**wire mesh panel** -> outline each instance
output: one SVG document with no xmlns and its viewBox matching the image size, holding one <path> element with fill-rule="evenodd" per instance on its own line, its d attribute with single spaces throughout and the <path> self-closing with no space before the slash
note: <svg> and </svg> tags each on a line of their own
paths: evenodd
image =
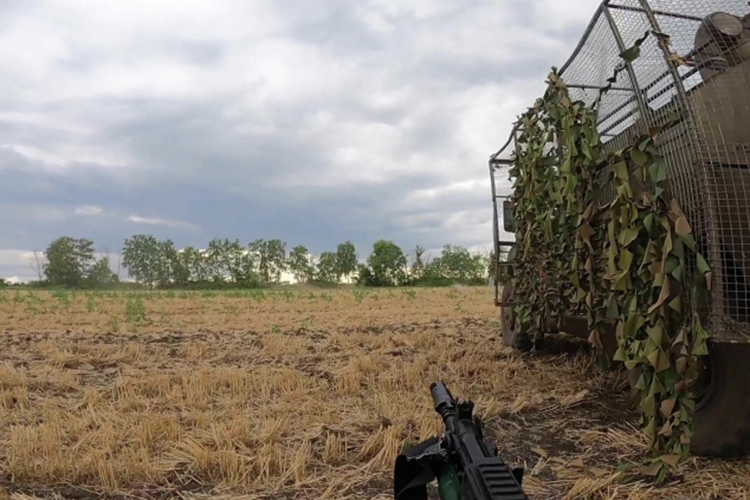
<svg viewBox="0 0 750 500">
<path fill-rule="evenodd" d="M 511 222 L 507 213 L 507 202 L 513 194 L 513 181 L 510 175 L 510 170 L 512 162 L 512 152 L 515 146 L 513 139 L 513 134 L 506 144 L 494 155 L 490 158 L 490 169 L 493 203 L 496 207 L 495 220 L 495 242 L 501 241 L 506 242 L 513 242 L 515 238 L 510 228 Z M 497 254 L 497 248 L 495 248 Z"/>
<path fill-rule="evenodd" d="M 511 166 L 510 153 L 503 149 L 492 157 L 489 164 L 492 190 L 493 212 L 493 266 L 492 270 L 495 293 L 495 304 L 501 305 L 500 291 L 503 284 L 501 276 L 505 274 L 503 270 L 508 263 L 508 258 L 515 243 L 515 238 L 512 227 L 512 217 L 510 207 L 510 198 L 513 192 L 513 184 L 509 171 Z M 513 144 L 509 141 L 507 146 Z"/>
<path fill-rule="evenodd" d="M 509 174 L 510 164 L 503 162 L 501 163 L 495 162 L 491 168 L 492 181 L 494 185 L 494 200 L 497 206 L 496 223 L 497 227 L 495 237 L 496 242 L 502 242 L 505 246 L 515 241 L 512 226 L 512 222 L 508 203 L 513 192 L 513 184 Z M 501 257 L 503 253 L 507 254 L 507 250 L 504 252 L 498 252 L 496 247 L 496 254 Z"/>
<path fill-rule="evenodd" d="M 513 189 L 513 183 L 509 173 L 510 167 L 510 163 L 496 163 L 493 169 L 493 174 L 495 179 L 496 191 L 496 195 L 500 198 L 508 198 L 512 195 Z"/>
<path fill-rule="evenodd" d="M 512 231 L 512 217 L 510 211 L 509 201 L 513 193 L 513 182 L 510 176 L 510 170 L 512 163 L 512 151 L 514 147 L 514 129 L 511 136 L 503 147 L 490 158 L 489 167 L 492 191 L 493 213 L 493 266 L 492 270 L 495 293 L 495 303 L 501 306 L 501 298 L 500 293 L 502 285 L 501 278 L 503 266 L 508 264 L 508 257 L 515 243 L 515 237 Z"/>
<path fill-rule="evenodd" d="M 706 203 L 705 230 L 714 277 L 712 320 L 716 334 L 729 338 L 747 335 L 750 324 L 750 9 L 745 1 L 714 1 L 698 3 L 682 1 L 656 2 L 703 18 L 703 22 L 674 25 L 677 42 L 674 48 L 681 66 L 690 65 L 695 73 L 687 92 L 687 106 L 694 137 L 694 163 L 702 172 L 702 183 L 696 195 L 702 195 Z M 693 48 L 688 45 L 692 34 Z"/>
<path fill-rule="evenodd" d="M 665 124 L 676 115 L 680 120 L 660 136 L 659 146 L 667 164 L 670 184 L 667 194 L 677 200 L 691 222 L 701 253 L 708 256 L 712 271 L 711 301 L 700 311 L 709 324 L 712 336 L 730 340 L 750 338 L 750 5 L 744 0 L 605 0 L 595 14 L 570 59 L 563 65 L 561 72 L 573 98 L 592 106 L 616 68 L 624 69 L 596 107 L 598 129 L 607 150 L 623 148 L 648 127 Z M 497 164 L 493 174 L 493 195 L 508 196 L 512 190 L 505 171 Z M 645 36 L 639 57 L 626 65 L 620 54 Z M 496 159 L 510 160 L 511 144 Z"/>
</svg>

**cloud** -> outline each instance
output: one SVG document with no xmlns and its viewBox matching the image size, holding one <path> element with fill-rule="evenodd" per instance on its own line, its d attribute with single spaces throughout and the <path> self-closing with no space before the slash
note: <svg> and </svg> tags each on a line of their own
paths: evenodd
<svg viewBox="0 0 750 500">
<path fill-rule="evenodd" d="M 98 215 L 102 213 L 102 209 L 100 207 L 92 205 L 88 205 L 84 206 L 80 206 L 75 208 L 75 214 L 80 215 Z"/>
<path fill-rule="evenodd" d="M 599 2 L 586 0 L 575 7 L 548 0 L 468 0 L 460 3 L 443 0 L 386 0 L 298 2 L 287 0 L 182 0 L 111 2 L 37 0 L 33 2 L 0 2 L 0 138 L 0 249 L 41 249 L 61 235 L 91 238 L 98 249 L 119 249 L 124 239 L 139 231 L 183 245 L 203 246 L 213 237 L 239 238 L 244 244 L 258 238 L 281 238 L 291 246 L 303 242 L 314 254 L 334 248 L 341 241 L 352 239 L 362 256 L 377 238 L 391 239 L 411 250 L 416 244 L 435 249 L 448 242 L 478 248 L 491 242 L 491 212 L 487 159 L 506 139 L 514 120 L 542 91 L 549 66 L 563 64 Z M 0 269 L 6 275 L 26 275 L 22 262 Z"/>
<path fill-rule="evenodd" d="M 175 227 L 192 227 L 192 225 L 184 222 L 168 220 L 156 217 L 143 217 L 132 215 L 127 217 L 127 221 L 139 224 L 154 225 L 159 226 L 159 225 Z"/>
</svg>

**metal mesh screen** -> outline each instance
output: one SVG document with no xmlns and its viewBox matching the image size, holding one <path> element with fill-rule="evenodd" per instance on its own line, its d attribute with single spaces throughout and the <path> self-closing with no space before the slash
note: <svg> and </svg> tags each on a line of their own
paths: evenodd
<svg viewBox="0 0 750 500">
<path fill-rule="evenodd" d="M 659 146 L 669 169 L 669 196 L 675 197 L 690 220 L 702 254 L 707 256 L 712 269 L 711 299 L 700 311 L 709 325 L 712 335 L 727 340 L 750 339 L 750 7 L 745 0 L 605 0 L 596 12 L 571 57 L 561 70 L 572 97 L 592 105 L 618 65 L 624 64 L 619 54 L 649 32 L 639 57 L 622 69 L 612 89 L 604 95 L 596 111 L 599 131 L 607 149 L 624 148 L 647 127 L 664 124 L 674 114 L 680 117 L 680 122 L 661 135 Z M 497 163 L 492 175 L 505 178 L 502 185 L 498 181 L 496 194 L 510 193 L 511 185 Z M 510 159 L 511 143 L 495 159 Z"/>
<path fill-rule="evenodd" d="M 511 197 L 513 190 L 513 184 L 509 174 L 510 164 L 497 164 L 493 170 L 494 177 L 495 179 L 497 196 L 504 199 Z"/>
<path fill-rule="evenodd" d="M 515 240 L 512 230 L 507 230 L 511 219 L 505 214 L 510 207 L 505 204 L 510 198 L 513 192 L 513 183 L 509 175 L 510 163 L 507 159 L 499 162 L 493 162 L 490 168 L 491 178 L 493 189 L 493 202 L 496 207 L 494 226 L 494 234 L 496 255 L 501 259 L 508 254 L 508 248 L 497 248 L 498 244 L 502 247 L 510 247 Z"/>
</svg>

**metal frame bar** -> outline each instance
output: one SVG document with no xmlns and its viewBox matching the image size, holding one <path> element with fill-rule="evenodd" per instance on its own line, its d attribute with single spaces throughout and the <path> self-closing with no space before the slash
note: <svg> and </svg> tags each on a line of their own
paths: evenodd
<svg viewBox="0 0 750 500">
<path fill-rule="evenodd" d="M 505 160 L 497 160 L 497 157 L 509 146 L 511 142 L 514 138 L 516 130 L 518 126 L 517 124 L 514 124 L 513 128 L 505 144 L 495 153 L 489 158 L 493 162 L 500 162 Z"/>
<path fill-rule="evenodd" d="M 597 125 L 601 124 L 611 118 L 631 104 L 636 100 L 636 96 L 633 95 L 606 115 L 598 119 Z M 496 164 L 510 164 L 510 160 L 501 160 L 496 158 L 511 144 L 516 125 L 505 144 L 491 157 Z M 652 88 L 657 85 L 666 77 L 670 77 L 670 70 L 666 70 L 647 85 L 640 90 L 644 95 Z M 650 102 L 656 98 L 661 96 L 674 86 L 674 83 L 667 86 L 652 96 L 647 97 L 646 103 Z M 700 68 L 694 67 L 683 75 L 680 75 L 681 80 L 683 81 L 697 73 Z M 583 88 L 600 89 L 601 87 L 565 83 L 567 86 L 573 88 Z M 691 91 L 702 86 L 705 82 L 701 82 L 693 87 Z M 609 136 L 605 133 L 612 128 L 607 128 L 599 136 Z M 687 56 L 693 55 L 697 52 L 694 48 Z M 605 5 L 611 7 L 613 6 L 605 1 Z M 566 68 L 572 61 L 572 59 L 566 63 Z M 626 91 L 633 91 L 631 88 Z"/>
<path fill-rule="evenodd" d="M 652 82 L 640 89 L 640 97 L 636 89 L 626 89 L 622 87 L 612 87 L 617 90 L 626 90 L 635 94 L 604 116 L 596 120 L 599 126 L 619 113 L 637 100 L 642 117 L 649 118 L 650 114 L 648 103 L 663 95 L 674 87 L 679 87 L 684 92 L 683 81 L 697 73 L 699 68 L 695 67 L 684 74 L 675 76 L 671 68 L 656 77 Z M 624 43 L 609 9 L 613 8 L 643 13 L 648 16 L 649 11 L 659 15 L 667 15 L 671 13 L 660 11 L 653 11 L 650 7 L 646 8 L 629 7 L 610 3 L 610 0 L 604 0 L 594 15 L 588 26 L 586 31 L 573 53 L 560 71 L 561 76 L 582 49 L 600 15 L 604 14 L 606 17 L 619 48 L 625 51 Z M 497 157 L 510 145 L 516 126 L 505 143 L 492 157 L 495 162 L 502 165 L 511 163 L 507 160 L 498 160 Z M 647 91 L 662 82 L 664 78 L 671 75 L 673 82 L 652 96 L 647 96 Z M 626 120 L 631 114 L 618 119 L 600 132 L 600 136 L 615 137 L 606 133 Z M 596 90 L 602 88 L 597 86 L 567 83 L 567 87 Z M 637 80 L 632 69 L 632 64 L 628 63 L 628 72 L 635 87 L 637 87 Z M 686 16 L 692 20 L 703 20 L 694 16 Z M 693 55 L 698 51 L 694 48 L 687 56 Z M 680 98 L 684 106 L 686 100 L 686 95 Z M 684 16 L 677 14 L 671 17 L 679 18 Z M 658 22 L 653 16 L 653 20 L 658 26 Z M 668 65 L 673 66 L 672 62 L 668 60 Z M 704 84 L 700 83 L 694 87 L 696 88 Z"/>
<path fill-rule="evenodd" d="M 646 2 L 646 7 L 639 8 L 611 3 L 611 0 L 603 0 L 587 26 L 586 30 L 568 59 L 559 71 L 561 77 L 578 55 L 585 45 L 596 23 L 601 15 L 606 12 L 608 19 L 612 17 L 608 9 L 623 10 L 642 13 L 650 17 L 650 24 L 658 26 L 658 22 L 654 16 L 659 15 L 676 18 L 683 18 L 696 21 L 702 21 L 700 17 L 684 15 L 651 9 L 650 5 Z M 607 115 L 599 120 L 599 124 L 610 118 L 632 103 L 636 96 L 633 97 L 617 107 Z M 651 88 L 672 72 L 672 67 L 657 77 L 649 84 L 641 89 L 644 94 Z M 495 159 L 510 145 L 516 126 L 505 143 L 491 158 Z M 679 87 L 683 88 L 681 81 L 695 74 L 699 70 L 693 67 L 689 72 L 674 81 L 680 81 Z M 587 89 L 585 88 L 597 89 L 601 87 L 573 84 L 567 83 L 568 87 Z M 694 48 L 687 56 L 693 55 L 698 51 Z M 630 77 L 637 85 L 637 79 Z M 673 65 L 670 60 L 668 64 Z"/>
<path fill-rule="evenodd" d="M 597 125 L 600 125 L 624 109 L 635 100 L 635 96 L 633 96 L 600 119 L 598 120 Z M 668 85 L 651 96 L 647 96 L 646 105 L 665 94 L 675 87 L 673 83 Z M 665 77 L 670 75 L 669 71 L 666 71 L 643 89 L 644 93 L 655 86 Z M 693 68 L 680 77 L 683 81 L 698 72 L 698 68 Z M 705 83 L 701 81 L 701 83 L 691 88 L 691 92 Z M 613 127 L 611 125 L 599 134 L 603 135 Z M 625 120 L 622 119 L 613 125 L 615 126 Z"/>
<path fill-rule="evenodd" d="M 493 209 L 493 245 L 495 257 L 493 264 L 493 269 L 494 275 L 493 279 L 494 291 L 494 300 L 496 306 L 502 306 L 499 295 L 499 284 L 497 277 L 501 265 L 512 265 L 509 263 L 499 263 L 500 246 L 515 246 L 516 242 L 507 242 L 499 241 L 498 199 L 508 197 L 502 197 L 497 195 L 497 190 L 494 171 L 497 166 L 504 165 L 510 165 L 513 161 L 498 158 L 506 149 L 511 143 L 515 143 L 516 133 L 519 125 L 515 123 L 505 144 L 495 153 L 491 155 L 488 163 L 491 183 L 491 190 Z"/>
<path fill-rule="evenodd" d="M 638 105 L 642 119 L 647 122 L 650 116 L 649 111 L 643 96 L 643 91 L 641 91 L 636 74 L 630 61 L 626 61 L 625 66 L 630 79 L 633 93 Z M 627 49 L 622 38 L 622 36 L 612 16 L 608 6 L 605 2 L 601 8 L 609 25 L 618 47 L 621 53 L 625 52 Z"/>
<path fill-rule="evenodd" d="M 501 166 L 506 165 L 510 165 L 512 164 L 512 160 L 506 159 L 491 159 L 490 161 L 493 167 Z"/>
<path fill-rule="evenodd" d="M 657 37 L 657 42 L 662 52 L 670 74 L 671 74 L 684 111 L 688 109 L 687 96 L 684 88 L 682 75 L 680 75 L 676 64 L 671 57 L 671 52 L 665 39 L 661 37 Z M 655 16 L 655 12 L 651 8 L 647 0 L 639 0 L 645 14 L 653 30 L 661 34 L 661 28 Z"/>
<path fill-rule="evenodd" d="M 636 97 L 634 96 L 627 101 L 616 108 L 597 122 L 602 123 L 613 116 L 633 102 Z M 640 90 L 644 93 L 651 89 L 661 82 L 666 77 L 670 76 L 669 71 L 666 71 Z M 672 88 L 674 83 L 666 85 L 668 86 L 666 87 L 653 96 L 647 97 L 646 104 L 660 95 L 665 90 Z"/>
<path fill-rule="evenodd" d="M 648 11 L 652 12 L 653 14 L 662 16 L 695 21 L 702 22 L 702 18 L 695 16 L 651 9 L 650 6 L 648 9 L 622 5 L 612 4 L 607 1 L 606 5 L 610 8 L 627 11 L 645 13 L 648 15 Z"/>
<path fill-rule="evenodd" d="M 702 18 L 663 11 L 643 8 L 625 6 L 611 3 L 611 0 L 603 0 L 594 18 L 587 28 L 587 31 L 582 39 L 582 46 L 587 39 L 594 22 L 598 20 L 599 15 L 603 13 L 606 17 L 619 48 L 623 52 L 626 48 L 616 23 L 611 14 L 610 9 L 616 9 L 643 13 L 648 16 L 648 12 L 669 17 L 680 18 L 703 22 Z M 601 124 L 627 107 L 637 98 L 641 99 L 644 97 L 635 95 L 598 120 L 596 124 Z M 657 85 L 662 79 L 670 74 L 670 70 L 667 70 L 641 89 L 643 96 L 650 89 Z M 693 68 L 678 79 L 680 83 L 697 72 L 699 68 Z M 631 63 L 627 63 L 630 68 L 628 72 L 634 87 L 638 85 Z M 563 69 L 567 69 L 582 47 L 577 47 L 577 49 L 566 63 Z M 643 113 L 644 108 L 648 113 L 648 107 L 639 102 L 639 107 L 642 111 L 642 116 L 648 118 L 648 114 Z M 648 98 L 648 102 L 661 95 L 666 91 L 669 87 Z M 694 48 L 685 57 L 694 56 L 699 50 Z M 575 88 L 575 85 L 568 84 L 568 87 Z M 633 91 L 636 95 L 636 89 L 627 89 Z M 658 23 L 654 17 L 654 22 Z"/>
<path fill-rule="evenodd" d="M 629 113 L 619 118 L 605 128 L 601 131 L 599 133 L 600 136 L 607 134 L 629 119 L 633 117 L 633 113 Z M 616 134 L 611 137 L 615 137 L 619 134 Z"/>
<path fill-rule="evenodd" d="M 500 299 L 499 292 L 500 288 L 497 276 L 501 265 L 509 266 L 513 264 L 509 262 L 501 264 L 499 260 L 500 250 L 500 246 L 515 246 L 517 242 L 507 242 L 499 240 L 499 230 L 498 211 L 497 204 L 500 197 L 496 195 L 496 187 L 494 173 L 493 169 L 495 164 L 511 164 L 510 160 L 500 160 L 496 157 L 503 152 L 512 142 L 516 152 L 518 152 L 517 133 L 519 124 L 515 124 L 508 139 L 501 149 L 490 158 L 490 168 L 492 195 L 493 211 L 493 246 L 495 250 L 495 256 L 493 266 L 495 274 L 494 284 L 495 306 L 504 306 Z"/>
<path fill-rule="evenodd" d="M 495 261 L 495 277 L 502 267 L 509 267 L 513 265 L 512 261 L 499 262 L 499 250 L 501 246 L 509 247 L 513 247 L 517 245 L 517 242 L 513 241 L 498 241 L 496 238 L 495 243 L 496 252 Z M 500 287 L 499 282 L 495 281 L 494 283 L 495 293 L 495 306 L 500 307 L 506 307 L 516 305 L 511 301 L 503 302 L 499 294 Z"/>
<path fill-rule="evenodd" d="M 566 83 L 566 87 L 587 90 L 601 90 L 603 87 L 593 85 L 577 84 L 570 84 Z M 625 87 L 620 87 L 612 86 L 609 90 L 625 91 L 629 92 L 633 90 Z"/>
<path fill-rule="evenodd" d="M 498 214 L 495 177 L 492 158 L 489 161 L 489 169 L 491 184 L 491 189 L 493 209 L 493 240 L 494 254 L 492 270 L 493 268 L 493 281 L 495 293 L 495 302 L 498 302 L 499 289 L 498 285 L 499 259 L 499 235 Z"/>
<path fill-rule="evenodd" d="M 599 135 L 603 135 L 609 132 L 614 128 L 625 121 L 634 114 L 630 113 L 619 118 L 601 131 Z M 667 93 L 674 88 L 674 85 L 670 85 L 648 97 L 647 102 L 650 102 L 655 100 Z M 601 125 L 608 119 L 613 117 L 616 112 L 613 112 L 596 124 Z M 617 113 L 618 112 L 625 108 L 625 104 L 618 107 Z M 627 104 L 633 103 L 633 99 L 630 99 Z M 654 118 L 650 114 L 648 118 Z"/>
</svg>

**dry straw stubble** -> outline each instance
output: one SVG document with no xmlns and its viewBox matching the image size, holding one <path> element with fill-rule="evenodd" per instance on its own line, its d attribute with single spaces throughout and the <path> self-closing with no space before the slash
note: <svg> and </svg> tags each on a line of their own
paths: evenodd
<svg viewBox="0 0 750 500">
<path fill-rule="evenodd" d="M 56 307 L 57 297 L 36 292 L 33 311 L 9 292 L 0 303 L 0 315 L 5 331 L 0 338 L 0 478 L 8 496 L 64 494 L 126 494 L 137 498 L 245 496 L 249 498 L 388 498 L 393 461 L 402 447 L 441 432 L 440 422 L 430 406 L 428 384 L 443 378 L 455 394 L 472 398 L 508 462 L 528 467 L 527 489 L 536 498 L 640 498 L 652 488 L 640 476 L 615 471 L 618 463 L 634 463 L 645 448 L 623 393 L 612 395 L 618 376 L 598 373 L 585 354 L 520 355 L 501 345 L 491 292 L 483 288 L 418 290 L 409 300 L 399 291 L 371 291 L 362 296 L 348 290 L 275 292 L 236 294 L 156 294 L 142 297 L 146 317 L 129 324 L 124 304 L 133 299 L 122 294 L 95 296 L 97 309 L 90 312 L 86 295 L 70 296 L 68 307 Z M 698 460 L 683 464 L 683 481 L 657 490 L 659 498 L 742 498 L 749 470 L 748 464 Z M 112 317 L 122 326 L 114 332 Z"/>
</svg>

